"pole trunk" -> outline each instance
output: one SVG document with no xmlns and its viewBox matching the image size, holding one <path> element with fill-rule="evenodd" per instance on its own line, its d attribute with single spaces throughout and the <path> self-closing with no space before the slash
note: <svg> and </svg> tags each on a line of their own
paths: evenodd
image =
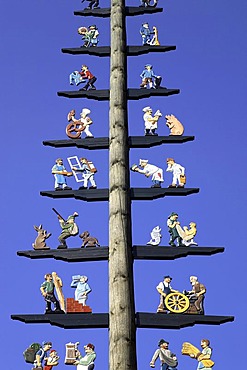
<svg viewBox="0 0 247 370">
<path fill-rule="evenodd" d="M 110 131 L 109 135 L 110 139 L 109 168 L 110 181 L 109 188 L 109 343 L 109 370 L 137 370 L 136 351 L 136 337 L 133 274 L 132 239 L 131 236 L 131 211 L 129 167 L 128 125 L 127 106 L 127 68 L 126 45 L 125 6 L 125 0 L 111 0 L 111 63 L 110 86 Z"/>
</svg>

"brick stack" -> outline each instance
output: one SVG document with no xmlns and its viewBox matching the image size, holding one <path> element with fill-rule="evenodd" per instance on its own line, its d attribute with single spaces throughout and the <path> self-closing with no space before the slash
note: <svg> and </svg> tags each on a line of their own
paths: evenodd
<svg viewBox="0 0 247 370">
<path fill-rule="evenodd" d="M 67 298 L 66 301 L 66 312 L 69 313 L 91 313 L 92 311 L 91 307 L 87 306 L 84 306 L 73 298 Z"/>
</svg>

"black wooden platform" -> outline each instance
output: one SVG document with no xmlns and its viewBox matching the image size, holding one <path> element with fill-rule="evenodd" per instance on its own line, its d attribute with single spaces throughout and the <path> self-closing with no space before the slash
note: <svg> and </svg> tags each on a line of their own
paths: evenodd
<svg viewBox="0 0 247 370">
<path fill-rule="evenodd" d="M 148 98 L 152 96 L 168 96 L 181 93 L 179 89 L 169 89 L 165 88 L 153 89 L 149 89 L 131 88 L 127 90 L 127 96 L 128 100 L 137 100 L 145 98 Z M 70 98 L 84 98 L 96 100 L 101 101 L 108 101 L 110 97 L 110 93 L 108 89 L 103 90 L 92 90 L 86 91 L 82 90 L 72 91 L 60 91 L 56 93 L 59 96 Z M 83 89 L 83 84 L 82 87 Z"/>
<path fill-rule="evenodd" d="M 220 316 L 198 315 L 174 314 L 162 314 L 152 313 L 136 312 L 136 328 L 148 328 L 171 329 L 178 329 L 193 326 L 197 324 L 210 325 L 219 325 L 225 323 L 234 321 L 234 316 Z M 109 317 L 108 313 L 87 313 L 81 314 L 77 313 L 75 314 L 39 314 L 35 315 L 33 314 L 27 315 L 17 314 L 11 315 L 11 318 L 26 323 L 49 323 L 49 324 L 67 329 L 98 328 L 109 328 Z"/>
<path fill-rule="evenodd" d="M 81 16 L 90 16 L 99 17 L 103 18 L 110 17 L 111 12 L 111 8 L 101 8 L 99 9 L 93 9 L 91 10 L 87 9 L 74 11 L 74 15 Z M 143 7 L 125 7 L 125 15 L 128 16 L 132 16 L 146 14 L 158 13 L 163 11 L 163 8 Z"/>
<path fill-rule="evenodd" d="M 110 55 L 110 46 L 85 47 L 81 46 L 83 47 L 69 48 L 62 48 L 61 50 L 63 53 L 75 55 L 80 55 L 84 54 L 93 56 L 104 57 L 109 57 Z M 176 46 L 172 45 L 170 46 L 152 45 L 144 45 L 142 46 L 127 46 L 126 51 L 127 56 L 136 56 L 146 54 L 153 52 L 157 52 L 161 53 L 162 52 L 166 52 L 174 50 L 176 50 Z"/>
<path fill-rule="evenodd" d="M 93 247 L 91 248 L 70 248 L 63 250 L 59 249 L 43 250 L 34 250 L 18 251 L 16 255 L 34 259 L 52 258 L 68 262 L 78 262 L 97 261 L 108 260 L 109 254 L 108 247 Z M 135 260 L 172 260 L 192 255 L 202 255 L 209 256 L 215 254 L 224 252 L 224 247 L 180 247 L 160 246 L 156 247 L 152 246 L 133 246 L 132 253 Z"/>
<path fill-rule="evenodd" d="M 165 197 L 166 196 L 185 196 L 199 192 L 199 188 L 131 188 L 130 191 L 132 200 L 151 200 Z M 84 190 L 73 190 L 51 191 L 41 191 L 40 194 L 41 196 L 45 196 L 56 199 L 59 198 L 73 198 L 90 202 L 93 201 L 109 201 L 109 189 L 86 189 Z"/>
<path fill-rule="evenodd" d="M 173 144 L 189 142 L 194 140 L 196 138 L 193 136 L 182 136 L 173 135 L 169 136 L 129 136 L 129 148 L 148 148 L 164 144 Z M 43 141 L 43 145 L 48 146 L 59 148 L 64 147 L 74 147 L 87 149 L 91 150 L 102 149 L 109 149 L 109 137 L 102 137 L 100 138 L 89 138 L 77 139 L 55 140 L 49 140 Z"/>
</svg>

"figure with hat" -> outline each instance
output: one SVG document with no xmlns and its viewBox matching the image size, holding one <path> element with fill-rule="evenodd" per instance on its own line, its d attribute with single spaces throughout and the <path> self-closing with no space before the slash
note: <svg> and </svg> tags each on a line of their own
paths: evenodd
<svg viewBox="0 0 247 370">
<path fill-rule="evenodd" d="M 172 172 L 173 174 L 172 184 L 168 186 L 171 188 L 177 187 L 179 188 L 183 188 L 186 182 L 185 173 L 185 168 L 179 164 L 174 162 L 176 161 L 172 158 L 167 158 L 167 166 L 168 164 L 166 171 L 168 172 Z"/>
<path fill-rule="evenodd" d="M 154 31 L 151 31 L 149 26 L 148 22 L 144 22 L 146 23 L 143 23 L 140 29 L 140 33 L 142 38 L 142 45 L 146 45 L 150 44 L 150 43 L 152 39 L 153 34 L 154 36 Z"/>
<path fill-rule="evenodd" d="M 140 88 L 147 88 L 148 85 L 150 89 L 156 89 L 160 88 L 160 86 L 162 78 L 161 76 L 157 76 L 154 72 L 153 70 L 153 66 L 150 64 L 146 64 L 145 67 L 140 76 L 142 79 L 142 83 L 140 84 Z"/>
<path fill-rule="evenodd" d="M 58 365 L 59 364 L 58 359 L 59 361 L 59 357 L 58 354 L 56 350 L 52 349 L 51 351 L 50 349 L 49 357 L 47 359 L 46 364 L 43 369 L 44 370 L 52 370 L 53 367 Z"/>
<path fill-rule="evenodd" d="M 75 291 L 75 300 L 82 304 L 84 306 L 86 306 L 86 302 L 88 297 L 88 295 L 92 290 L 89 285 L 87 281 L 88 281 L 88 277 L 84 275 L 74 275 L 76 276 L 72 276 L 72 281 L 71 286 L 72 288 L 76 288 Z"/>
<path fill-rule="evenodd" d="M 158 109 L 154 114 L 154 116 L 152 116 L 152 112 L 153 112 L 152 108 L 149 106 L 143 108 L 143 112 L 144 112 L 143 118 L 145 126 L 145 136 L 157 136 L 158 134 L 156 133 L 157 125 L 159 118 L 162 117 L 162 113 Z"/>
<path fill-rule="evenodd" d="M 70 74 L 69 79 L 70 85 L 72 85 L 75 83 L 76 86 L 83 82 L 87 82 L 86 85 L 80 90 L 95 90 L 96 88 L 94 85 L 97 79 L 90 71 L 86 65 L 82 65 L 81 70 L 82 71 L 75 71 Z"/>
<path fill-rule="evenodd" d="M 143 174 L 147 177 L 151 177 L 152 175 L 152 179 L 153 185 L 150 187 L 155 188 L 161 188 L 161 183 L 164 182 L 163 175 L 163 170 L 160 168 L 154 165 L 148 163 L 148 160 L 140 159 L 139 164 L 139 165 L 141 168 L 141 169 L 135 164 L 131 166 L 131 170 L 138 173 Z"/>
<path fill-rule="evenodd" d="M 170 284 L 172 279 L 172 277 L 168 275 L 165 275 L 163 281 L 160 282 L 156 288 L 158 292 L 160 295 L 160 301 L 159 305 L 157 309 L 157 313 L 168 313 L 168 311 L 165 305 L 165 302 L 164 302 L 167 295 L 173 292 L 178 292 L 172 288 Z"/>
<path fill-rule="evenodd" d="M 72 188 L 67 186 L 66 177 L 72 176 L 73 175 L 72 172 L 68 172 L 65 168 L 63 164 L 63 160 L 62 158 L 58 158 L 55 162 L 57 162 L 55 164 L 52 168 L 52 174 L 54 175 L 55 181 L 55 191 L 62 190 L 71 190 Z"/>
<path fill-rule="evenodd" d="M 90 130 L 90 126 L 93 122 L 91 118 L 88 115 L 92 112 L 87 108 L 83 108 L 80 114 L 80 118 L 79 120 L 75 118 L 75 113 L 76 113 L 74 109 L 69 112 L 67 118 L 70 123 L 67 125 L 66 129 L 66 133 L 69 138 L 76 139 L 81 137 L 82 132 L 86 133 L 86 138 L 93 138 L 93 135 Z"/>
<path fill-rule="evenodd" d="M 173 247 L 176 247 L 175 241 L 177 240 L 179 246 L 183 247 L 182 238 L 179 234 L 178 230 L 177 229 L 177 225 L 180 225 L 180 223 L 178 220 L 178 214 L 174 212 L 173 212 L 168 216 L 167 223 L 168 231 L 170 235 L 169 245 Z"/>
<path fill-rule="evenodd" d="M 77 370 L 93 370 L 94 368 L 94 362 L 96 358 L 95 347 L 92 343 L 88 343 L 88 344 L 84 346 L 85 355 L 83 357 L 81 354 L 79 350 L 77 349 L 76 355 L 77 359 L 74 363 L 74 365 L 77 365 Z"/>
<path fill-rule="evenodd" d="M 177 370 L 178 361 L 177 360 L 176 355 L 169 350 L 169 342 L 164 340 L 165 339 L 161 339 L 158 343 L 158 345 L 159 349 L 156 350 L 152 358 L 150 363 L 150 367 L 154 368 L 155 367 L 155 363 L 158 358 L 159 357 L 161 364 L 161 370 Z"/>
<path fill-rule="evenodd" d="M 34 369 L 43 369 L 43 364 L 47 361 L 49 356 L 48 351 L 52 348 L 52 344 L 51 342 L 43 341 L 42 344 L 38 350 L 35 355 L 35 360 L 33 366 L 34 364 Z"/>
<path fill-rule="evenodd" d="M 78 217 L 78 213 L 76 212 L 75 212 L 66 219 L 68 220 L 66 220 L 57 212 L 55 212 L 58 216 L 59 223 L 62 230 L 62 231 L 58 238 L 60 245 L 56 248 L 59 249 L 67 249 L 66 239 L 70 238 L 69 237 L 78 235 L 79 231 L 79 229 L 75 221 L 75 218 Z"/>
<path fill-rule="evenodd" d="M 99 33 L 98 29 L 97 29 L 96 25 L 92 25 L 88 27 L 88 28 L 84 26 L 78 28 L 78 33 L 82 36 L 82 40 L 84 41 L 83 47 L 96 47 L 99 41 L 98 37 Z"/>
<path fill-rule="evenodd" d="M 55 305 L 54 306 L 54 312 L 57 313 L 63 313 L 65 312 L 61 309 L 60 302 L 64 304 L 64 298 L 62 292 L 62 281 L 55 272 L 51 273 L 48 273 L 44 276 L 45 280 L 41 285 L 40 289 L 42 296 L 43 296 L 46 303 L 46 308 L 45 313 L 48 314 L 53 312 L 51 308 L 51 304 Z M 55 295 L 55 289 L 57 294 L 60 297 L 60 301 L 57 299 Z"/>
</svg>

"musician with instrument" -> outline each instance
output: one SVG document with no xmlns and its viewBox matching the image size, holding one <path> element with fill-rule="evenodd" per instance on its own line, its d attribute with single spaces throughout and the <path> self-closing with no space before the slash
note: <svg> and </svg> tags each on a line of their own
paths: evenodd
<svg viewBox="0 0 247 370">
<path fill-rule="evenodd" d="M 182 352 L 183 355 L 187 355 L 197 360 L 198 362 L 197 370 L 211 370 L 214 365 L 214 363 L 211 359 L 212 352 L 212 348 L 210 346 L 210 341 L 207 339 L 202 339 L 201 341 L 201 345 L 202 351 L 201 351 L 190 343 L 188 342 L 183 343 Z"/>
<path fill-rule="evenodd" d="M 177 370 L 178 361 L 177 360 L 176 355 L 171 352 L 168 348 L 169 346 L 169 342 L 168 342 L 163 339 L 161 339 L 158 344 L 159 349 L 156 350 L 154 354 L 150 363 L 150 367 L 154 368 L 155 367 L 155 363 L 158 357 L 160 358 L 161 364 L 161 370 Z"/>
<path fill-rule="evenodd" d="M 56 164 L 52 167 L 52 174 L 54 175 L 55 181 L 55 191 L 62 190 L 71 190 L 72 188 L 67 186 L 66 177 L 67 175 L 68 177 L 73 175 L 73 173 L 71 172 L 66 171 L 66 170 L 63 164 L 63 159 L 59 158 L 56 160 Z"/>
</svg>

